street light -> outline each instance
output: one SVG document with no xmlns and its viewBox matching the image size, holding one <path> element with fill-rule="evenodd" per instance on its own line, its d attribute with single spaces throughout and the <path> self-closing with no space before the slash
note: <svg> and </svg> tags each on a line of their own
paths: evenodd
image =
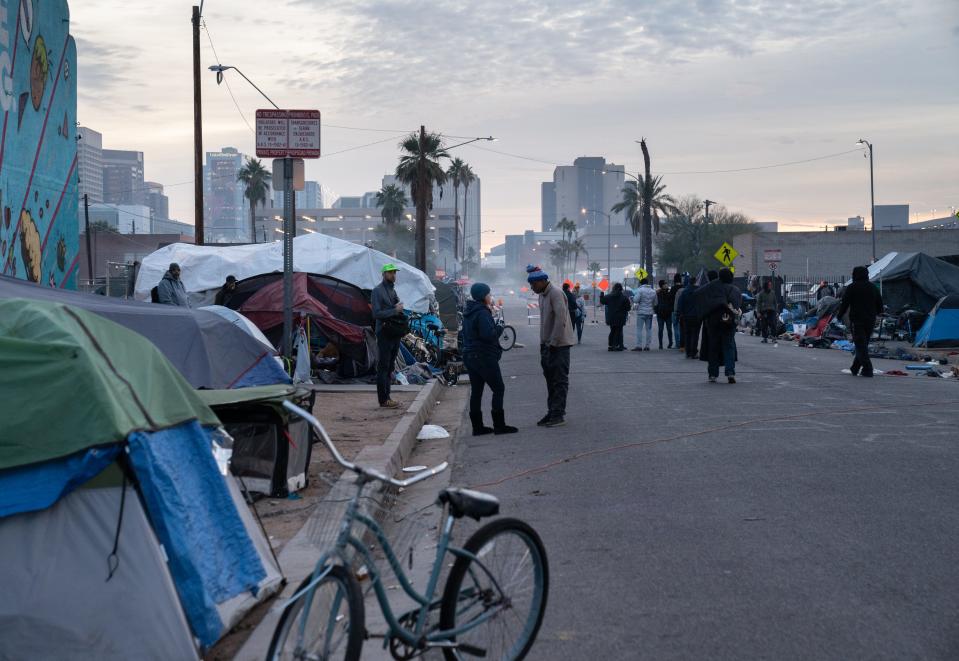
<svg viewBox="0 0 959 661">
<path fill-rule="evenodd" d="M 266 99 L 271 105 L 278 110 L 280 109 L 263 91 L 235 66 L 218 64 L 210 66 L 208 69 L 216 73 L 217 85 L 221 84 L 224 78 L 224 72 L 227 70 L 234 70 L 240 75 Z"/>
<path fill-rule="evenodd" d="M 606 217 L 607 221 L 608 234 L 607 269 L 609 277 L 611 277 L 612 270 L 611 263 L 611 251 L 612 247 L 611 238 L 611 215 L 601 211 L 595 210 L 589 210 L 585 208 L 581 208 L 581 214 L 594 213 L 598 213 Z"/>
<path fill-rule="evenodd" d="M 855 143 L 859 146 L 867 146 L 869 154 L 870 174 L 871 217 L 872 253 L 873 262 L 877 260 L 876 248 L 875 219 L 874 215 L 875 211 L 874 194 L 873 159 L 873 143 L 861 138 Z"/>
</svg>

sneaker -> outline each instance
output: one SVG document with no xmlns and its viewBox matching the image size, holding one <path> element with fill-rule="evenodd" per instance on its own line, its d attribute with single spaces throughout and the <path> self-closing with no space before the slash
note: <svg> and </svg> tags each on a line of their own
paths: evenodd
<svg viewBox="0 0 959 661">
<path fill-rule="evenodd" d="M 650 351 L 650 348 L 649 347 L 645 347 L 644 346 L 643 351 Z"/>
<path fill-rule="evenodd" d="M 387 401 L 380 403 L 380 407 L 387 408 L 397 408 L 399 405 L 399 403 L 391 399 L 387 400 Z"/>
<path fill-rule="evenodd" d="M 640 351 L 644 350 L 640 347 L 639 346 L 632 348 L 631 351 Z"/>
<path fill-rule="evenodd" d="M 560 416 L 558 417 L 554 417 L 549 419 L 545 424 L 546 427 L 555 427 L 562 426 L 566 424 L 564 417 Z"/>
<path fill-rule="evenodd" d="M 768 339 L 764 339 L 766 338 L 762 339 L 761 343 L 765 343 L 764 344 L 768 343 Z"/>
<path fill-rule="evenodd" d="M 546 415 L 537 422 L 537 426 L 546 426 L 550 420 L 551 418 L 550 414 L 548 412 Z"/>
<path fill-rule="evenodd" d="M 736 380 L 734 376 L 728 376 L 727 379 L 729 384 L 735 384 L 736 382 Z"/>
<path fill-rule="evenodd" d="M 717 383 L 717 377 L 710 376 L 709 378 L 708 376 L 708 382 L 711 383 Z"/>
</svg>

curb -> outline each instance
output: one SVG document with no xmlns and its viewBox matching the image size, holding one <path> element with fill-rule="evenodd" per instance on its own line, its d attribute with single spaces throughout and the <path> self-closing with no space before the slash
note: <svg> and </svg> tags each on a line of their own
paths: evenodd
<svg viewBox="0 0 959 661">
<path fill-rule="evenodd" d="M 337 529 L 324 523 L 340 519 L 346 503 L 340 506 L 315 510 L 297 533 L 284 547 L 278 557 L 280 568 L 287 581 L 286 586 L 274 601 L 267 613 L 250 635 L 235 657 L 233 661 L 262 661 L 266 656 L 272 636 L 286 601 L 307 576 L 311 574 L 322 550 L 331 544 L 337 533 Z M 355 463 L 371 467 L 387 475 L 395 475 L 409 458 L 416 443 L 416 436 L 431 413 L 443 386 L 436 378 L 423 387 L 382 445 L 364 448 L 354 459 Z M 332 500 L 345 500 L 351 498 L 355 490 L 353 473 L 344 471 L 325 498 Z M 314 534 L 318 530 L 325 530 L 330 534 L 319 537 Z"/>
</svg>

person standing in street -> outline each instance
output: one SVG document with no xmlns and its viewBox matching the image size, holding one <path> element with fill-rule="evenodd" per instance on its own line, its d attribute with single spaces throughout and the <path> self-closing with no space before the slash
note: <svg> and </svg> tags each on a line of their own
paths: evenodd
<svg viewBox="0 0 959 661">
<path fill-rule="evenodd" d="M 584 297 L 581 292 L 581 287 L 577 284 L 573 289 L 573 293 L 576 300 L 577 314 L 574 323 L 574 327 L 577 337 L 577 344 L 581 343 L 584 326 L 587 313 L 586 304 Z"/>
<path fill-rule="evenodd" d="M 727 268 L 721 268 L 717 277 L 699 290 L 701 315 L 707 328 L 708 340 L 708 382 L 717 383 L 720 362 L 724 365 L 724 373 L 730 384 L 736 384 L 735 373 L 736 352 L 735 337 L 739 316 L 741 312 L 742 296 L 740 291 L 733 283 L 733 273 Z"/>
<path fill-rule="evenodd" d="M 391 399 L 391 382 L 401 339 L 408 329 L 408 324 L 405 317 L 403 305 L 395 291 L 395 283 L 398 269 L 393 263 L 387 263 L 381 268 L 382 280 L 372 291 L 371 300 L 378 349 L 377 364 L 377 394 L 380 407 L 388 408 L 397 408 L 399 403 Z"/>
<path fill-rule="evenodd" d="M 228 275 L 225 280 L 225 282 L 217 293 L 215 299 L 215 305 L 226 306 L 228 307 L 228 303 L 233 296 L 236 289 L 237 281 L 236 277 L 233 275 Z"/>
<path fill-rule="evenodd" d="M 640 280 L 640 285 L 634 295 L 634 307 L 637 315 L 636 330 L 636 345 L 632 351 L 649 351 L 652 337 L 652 322 L 657 300 L 657 295 L 650 285 L 648 277 Z"/>
<path fill-rule="evenodd" d="M 673 279 L 673 284 L 670 290 L 670 295 L 673 305 L 671 315 L 674 343 L 678 349 L 683 349 L 684 345 L 681 329 L 680 316 L 678 312 L 678 297 L 683 288 L 683 282 L 681 273 L 675 273 Z"/>
<path fill-rule="evenodd" d="M 157 287 L 158 303 L 163 304 L 189 308 L 191 307 L 185 287 L 180 277 L 181 273 L 180 266 L 176 263 L 170 263 L 167 273 L 165 273 Z"/>
<path fill-rule="evenodd" d="M 625 350 L 624 344 L 623 331 L 626 322 L 627 314 L 632 307 L 628 297 L 623 292 L 622 283 L 615 283 L 610 294 L 600 293 L 600 302 L 605 308 L 605 315 L 606 323 L 610 328 L 608 340 L 608 351 L 621 351 Z"/>
<path fill-rule="evenodd" d="M 656 313 L 659 349 L 663 350 L 663 334 L 664 326 L 667 331 L 668 339 L 668 348 L 672 348 L 673 344 L 673 329 L 672 324 L 673 302 L 671 295 L 671 291 L 667 286 L 666 280 L 660 280 L 658 289 L 656 292 Z"/>
<path fill-rule="evenodd" d="M 567 304 L 571 321 L 571 323 L 575 330 L 577 322 L 577 318 L 579 311 L 576 299 L 576 295 L 571 291 L 571 285 L 567 282 L 563 282 L 562 289 L 567 300 Z"/>
<path fill-rule="evenodd" d="M 537 266 L 529 265 L 527 269 L 527 279 L 533 291 L 539 295 L 540 311 L 540 343 L 541 365 L 547 386 L 548 396 L 548 413 L 536 423 L 541 426 L 555 427 L 564 425 L 570 366 L 570 347 L 576 342 L 568 310 L 567 300 L 562 291 L 550 283 L 548 275 Z"/>
<path fill-rule="evenodd" d="M 872 377 L 874 372 L 869 353 L 868 346 L 877 318 L 883 311 L 883 300 L 878 290 L 869 280 L 868 268 L 864 266 L 856 266 L 852 273 L 852 283 L 845 288 L 836 318 L 841 320 L 848 310 L 855 350 L 854 360 L 850 369 L 854 376 Z"/>
<path fill-rule="evenodd" d="M 816 300 L 819 301 L 826 297 L 836 297 L 836 291 L 826 280 L 822 280 L 820 283 L 816 293 Z"/>
<path fill-rule="evenodd" d="M 694 359 L 698 357 L 698 349 L 701 320 L 698 314 L 698 303 L 696 299 L 697 287 L 695 279 L 690 278 L 689 282 L 683 289 L 681 293 L 679 310 L 684 328 L 683 333 L 683 341 L 685 349 L 686 359 Z"/>
<path fill-rule="evenodd" d="M 778 300 L 776 295 L 772 288 L 772 282 L 768 280 L 764 283 L 763 290 L 758 294 L 756 307 L 757 313 L 757 322 L 761 325 L 762 331 L 762 343 L 767 343 L 771 334 L 775 342 L 778 335 L 776 331 L 778 330 Z"/>
<path fill-rule="evenodd" d="M 469 414 L 474 437 L 491 433 L 498 434 L 516 433 L 518 428 L 506 425 L 504 406 L 505 386 L 498 363 L 503 353 L 498 340 L 503 331 L 503 326 L 496 324 L 492 316 L 492 298 L 488 284 L 476 282 L 472 286 L 470 292 L 471 299 L 467 303 L 463 316 L 463 360 L 470 379 L 470 405 Z M 488 386 L 492 394 L 492 412 L 493 428 L 485 427 L 483 423 L 482 402 L 484 386 Z"/>
</svg>

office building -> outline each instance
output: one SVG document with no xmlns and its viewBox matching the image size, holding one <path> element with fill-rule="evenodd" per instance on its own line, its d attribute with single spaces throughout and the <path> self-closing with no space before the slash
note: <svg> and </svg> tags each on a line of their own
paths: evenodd
<svg viewBox="0 0 959 661">
<path fill-rule="evenodd" d="M 575 159 L 572 166 L 559 166 L 555 168 L 552 182 L 544 182 L 541 186 L 541 226 L 544 231 L 551 230 L 561 218 L 573 219 L 580 228 L 606 225 L 608 214 L 613 225 L 626 225 L 624 212 L 612 214 L 610 208 L 622 199 L 622 190 L 625 179 L 625 166 L 609 163 L 602 157 L 580 157 Z"/>
<path fill-rule="evenodd" d="M 541 232 L 551 231 L 557 219 L 556 210 L 556 188 L 554 182 L 541 182 Z"/>
<path fill-rule="evenodd" d="M 144 182 L 146 197 L 145 201 L 151 212 L 151 216 L 153 220 L 165 220 L 169 219 L 169 199 L 164 193 L 163 186 L 156 182 Z"/>
<path fill-rule="evenodd" d="M 89 217 L 91 225 L 102 223 L 122 234 L 149 234 L 153 233 L 150 208 L 145 205 L 134 205 L 103 203 L 89 206 Z"/>
<path fill-rule="evenodd" d="M 77 167 L 79 182 L 79 197 L 81 201 L 81 214 L 82 212 L 82 202 L 84 195 L 88 195 L 88 203 L 93 204 L 103 202 L 103 172 L 102 149 L 102 134 L 89 128 L 80 126 L 78 130 Z"/>
<path fill-rule="evenodd" d="M 295 205 L 297 209 L 304 208 L 316 209 L 326 207 L 326 200 L 324 199 L 325 189 L 316 181 L 304 181 L 304 190 L 295 192 Z M 273 207 L 281 210 L 284 206 L 285 192 L 281 190 L 273 190 Z"/>
<path fill-rule="evenodd" d="M 243 184 L 237 180 L 237 176 L 244 163 L 244 156 L 234 147 L 224 147 L 218 152 L 207 152 L 204 170 L 204 205 L 206 241 L 210 243 L 236 243 L 250 240 L 250 219 L 248 207 L 245 203 Z"/>
<path fill-rule="evenodd" d="M 103 202 L 116 205 L 140 205 L 145 203 L 146 195 L 144 183 L 144 161 L 143 152 L 127 150 L 102 149 L 102 158 Z"/>
</svg>

